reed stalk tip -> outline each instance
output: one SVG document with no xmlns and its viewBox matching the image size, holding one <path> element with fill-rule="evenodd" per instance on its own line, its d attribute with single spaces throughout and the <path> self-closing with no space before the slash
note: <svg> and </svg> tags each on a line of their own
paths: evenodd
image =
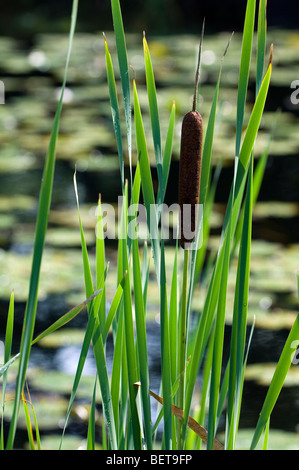
<svg viewBox="0 0 299 470">
<path fill-rule="evenodd" d="M 273 50 L 274 46 L 273 43 L 271 43 L 270 50 L 269 63 L 268 68 L 271 64 L 272 65 L 273 54 Z"/>
<path fill-rule="evenodd" d="M 226 46 L 225 51 L 224 51 L 222 59 L 224 59 L 224 58 L 226 55 L 231 42 L 234 35 L 234 31 L 233 31 Z"/>
<path fill-rule="evenodd" d="M 133 79 L 135 82 L 136 78 L 136 74 L 135 70 L 131 64 L 130 67 L 132 69 L 133 73 Z"/>
<path fill-rule="evenodd" d="M 197 101 L 198 88 L 200 76 L 200 66 L 201 58 L 202 46 L 204 34 L 205 22 L 205 17 L 203 20 L 201 36 L 200 42 L 198 55 L 197 68 L 195 76 L 195 83 L 193 100 L 193 104 L 192 111 L 196 111 Z"/>
</svg>

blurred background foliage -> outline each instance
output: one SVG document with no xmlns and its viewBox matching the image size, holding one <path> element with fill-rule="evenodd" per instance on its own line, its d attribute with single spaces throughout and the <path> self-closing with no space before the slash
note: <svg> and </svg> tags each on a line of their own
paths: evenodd
<svg viewBox="0 0 299 470">
<path fill-rule="evenodd" d="M 123 18 L 128 32 L 139 30 L 145 30 L 153 34 L 198 33 L 201 27 L 202 17 L 206 17 L 207 33 L 225 30 L 232 30 L 239 31 L 243 28 L 244 15 L 246 4 L 246 0 L 208 0 L 122 0 L 122 6 Z M 35 33 L 44 32 L 68 32 L 69 18 L 72 0 L 49 0 L 45 1 L 31 0 L 1 0 L 1 27 L 0 34 L 26 37 L 31 38 Z M 79 3 L 78 31 L 93 32 L 100 30 L 111 30 L 112 24 L 109 0 L 84 0 Z M 278 0 L 269 0 L 268 22 L 272 27 L 297 28 L 299 23 L 299 10 L 296 6 L 296 2 L 289 0 L 282 2 Z"/>
</svg>

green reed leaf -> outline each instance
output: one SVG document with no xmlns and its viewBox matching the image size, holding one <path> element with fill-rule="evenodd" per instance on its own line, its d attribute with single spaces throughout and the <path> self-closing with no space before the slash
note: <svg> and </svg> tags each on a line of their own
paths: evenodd
<svg viewBox="0 0 299 470">
<path fill-rule="evenodd" d="M 111 0 L 111 4 L 113 21 L 116 43 L 120 74 L 124 103 L 125 117 L 127 134 L 128 148 L 130 167 L 132 173 L 132 145 L 131 112 L 130 83 L 126 44 L 123 23 L 121 10 L 119 0 Z"/>
<path fill-rule="evenodd" d="M 116 140 L 118 152 L 120 169 L 122 187 L 124 191 L 124 163 L 122 142 L 122 138 L 120 122 L 119 109 L 116 86 L 115 77 L 111 55 L 109 51 L 108 45 L 106 37 L 104 38 L 105 46 L 105 50 L 106 66 L 108 86 L 109 92 L 112 115 L 112 119 Z"/>
<path fill-rule="evenodd" d="M 244 25 L 242 47 L 240 66 L 238 90 L 237 107 L 236 137 L 236 146 L 235 155 L 238 156 L 240 150 L 242 131 L 246 98 L 248 85 L 250 62 L 251 58 L 254 27 L 255 14 L 256 0 L 248 0 L 246 10 Z"/>
<path fill-rule="evenodd" d="M 259 417 L 252 440 L 250 448 L 251 450 L 255 449 L 269 419 L 276 403 L 284 383 L 287 374 L 291 366 L 294 354 L 294 345 L 298 346 L 299 330 L 299 313 L 290 331 L 282 352 L 272 379 L 261 411 Z"/>
</svg>

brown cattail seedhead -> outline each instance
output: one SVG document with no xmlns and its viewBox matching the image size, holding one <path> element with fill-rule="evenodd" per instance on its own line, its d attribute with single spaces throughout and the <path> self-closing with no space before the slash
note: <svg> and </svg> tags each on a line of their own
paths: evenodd
<svg viewBox="0 0 299 470">
<path fill-rule="evenodd" d="M 197 225 L 197 216 L 199 200 L 200 180 L 201 171 L 203 128 L 202 116 L 196 111 L 190 111 L 184 117 L 182 125 L 181 140 L 180 165 L 179 174 L 179 195 L 180 217 L 180 244 L 183 249 L 187 249 L 194 239 Z"/>
</svg>

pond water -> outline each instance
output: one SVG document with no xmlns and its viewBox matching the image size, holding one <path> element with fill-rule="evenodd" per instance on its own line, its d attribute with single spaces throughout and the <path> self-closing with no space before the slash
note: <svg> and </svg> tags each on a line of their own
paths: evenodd
<svg viewBox="0 0 299 470">
<path fill-rule="evenodd" d="M 241 416 L 241 426 L 245 429 L 254 427 L 267 388 L 261 379 L 278 358 L 297 311 L 296 274 L 299 256 L 298 234 L 299 224 L 298 118 L 299 106 L 290 101 L 290 83 L 299 76 L 299 33 L 269 30 L 268 42 L 274 41 L 274 67 L 269 97 L 256 146 L 256 159 L 264 151 L 277 111 L 281 110 L 270 151 L 267 168 L 253 220 L 252 276 L 250 292 L 249 323 L 256 317 L 256 326 L 249 358 L 249 373 L 244 391 L 244 412 Z M 85 299 L 77 213 L 73 184 L 73 173 L 76 166 L 82 219 L 90 252 L 94 249 L 95 209 L 99 191 L 104 202 L 116 203 L 121 190 L 115 141 L 113 134 L 105 71 L 103 41 L 101 35 L 80 34 L 75 39 L 59 137 L 52 206 L 42 271 L 36 330 L 41 331 L 72 306 Z M 15 350 L 17 351 L 28 287 L 35 220 L 42 168 L 60 87 L 68 38 L 63 35 L 39 35 L 31 45 L 6 37 L 0 37 L 0 79 L 5 83 L 5 105 L 0 106 L 0 339 L 3 339 L 10 290 L 15 289 L 16 305 Z M 86 318 L 83 312 L 55 342 L 33 348 L 28 378 L 39 416 L 45 416 L 45 424 L 40 417 L 45 441 L 59 430 L 67 405 Z M 177 202 L 177 193 L 180 120 L 191 104 L 198 37 L 186 36 L 148 38 L 156 77 L 163 137 L 165 137 L 170 108 L 174 99 L 177 106 L 177 122 L 172 163 L 166 202 Z M 240 35 L 235 35 L 224 63 L 217 130 L 213 154 L 213 165 L 224 159 L 212 221 L 210 249 L 214 249 L 217 244 L 233 171 L 236 94 L 240 53 Z M 272 428 L 287 432 L 288 443 L 298 449 L 299 415 L 299 366 L 293 366 L 294 377 L 286 386 L 273 413 Z M 205 39 L 200 94 L 200 103 L 203 117 L 208 115 L 222 53 L 230 33 L 222 33 Z M 148 337 L 151 387 L 158 392 L 160 375 L 158 307 L 155 302 L 156 283 L 152 282 L 149 308 Z M 75 447 L 87 433 L 83 406 L 90 400 L 95 371 L 93 359 L 91 354 L 87 359 L 84 384 L 68 429 L 69 436 L 76 435 Z M 135 70 L 146 129 L 150 128 L 147 112 L 142 43 L 142 37 L 128 34 L 129 61 Z M 113 294 L 116 260 L 115 245 L 111 242 L 107 247 L 107 256 L 111 263 L 111 280 L 108 284 L 108 296 Z M 227 332 L 229 338 L 234 272 L 233 268 L 229 284 Z M 254 94 L 254 83 L 252 79 L 245 119 L 249 116 Z M 167 269 L 171 268 L 173 248 L 170 244 L 167 248 Z M 113 35 L 108 33 L 108 41 L 114 59 L 115 53 Z M 199 312 L 203 301 L 198 296 L 194 306 L 195 315 Z M 56 412 L 49 406 L 49 396 L 57 403 Z M 256 73 L 252 64 L 251 77 Z"/>
</svg>

